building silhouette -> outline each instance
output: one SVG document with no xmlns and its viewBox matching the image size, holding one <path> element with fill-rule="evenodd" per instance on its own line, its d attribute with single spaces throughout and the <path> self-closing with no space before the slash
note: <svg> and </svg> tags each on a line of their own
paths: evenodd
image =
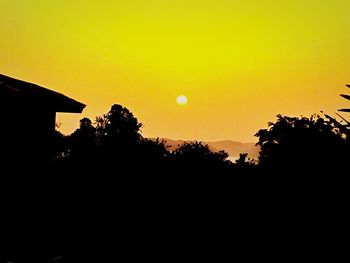
<svg viewBox="0 0 350 263">
<path fill-rule="evenodd" d="M 77 113 L 81 113 L 85 107 L 85 105 L 59 93 L 31 83 L 5 76 L 0 74 L 0 164 L 13 163 L 19 164 L 23 162 L 34 163 L 42 163 L 53 159 L 52 147 L 55 130 L 56 112 Z"/>
</svg>

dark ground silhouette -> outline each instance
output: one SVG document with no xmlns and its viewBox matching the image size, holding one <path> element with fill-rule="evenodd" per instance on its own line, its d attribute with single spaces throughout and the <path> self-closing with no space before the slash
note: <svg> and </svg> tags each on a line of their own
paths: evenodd
<svg viewBox="0 0 350 263">
<path fill-rule="evenodd" d="M 39 165 L 15 162 L 2 163 L 3 167 L 1 181 L 3 200 L 4 227 L 3 236 L 7 240 L 3 251 L 13 251 L 14 257 L 4 255 L 3 262 L 80 262 L 93 258 L 103 262 L 103 255 L 110 260 L 115 258 L 104 250 L 113 251 L 113 246 L 129 254 L 135 253 L 134 249 L 154 244 L 159 250 L 146 250 L 139 253 L 158 253 L 162 250 L 174 253 L 174 247 L 169 248 L 165 244 L 169 237 L 172 243 L 182 235 L 182 243 L 190 246 L 191 242 L 183 237 L 194 231 L 195 240 L 202 237 L 206 222 L 211 218 L 220 227 L 216 219 L 222 219 L 233 213 L 235 226 L 245 226 L 250 224 L 250 230 L 254 231 L 257 217 L 260 224 L 272 224 L 263 220 L 265 215 L 282 207 L 292 208 L 295 204 L 306 214 L 314 208 L 328 209 L 330 201 L 334 216 L 346 198 L 346 184 L 350 146 L 349 129 L 330 116 L 290 117 L 278 115 L 276 123 L 270 122 L 268 128 L 257 132 L 261 151 L 258 163 L 251 161 L 244 152 L 235 163 L 229 162 L 227 152 L 212 152 L 208 146 L 199 142 L 186 143 L 173 151 L 169 151 L 163 141 L 143 138 L 141 133 L 142 125 L 128 109 L 120 105 L 113 105 L 108 113 L 92 121 L 86 118 L 80 120 L 80 127 L 70 135 L 66 136 L 57 131 L 54 136 L 51 150 L 54 154 L 54 158 Z M 24 256 L 23 247 L 30 247 L 32 256 Z M 81 256 L 70 256 L 67 251 L 72 249 Z M 235 234 L 243 237 L 247 234 L 239 231 Z M 223 215 L 218 211 L 227 211 L 228 215 Z M 159 240 L 153 244 L 150 237 Z M 47 257 L 39 256 L 47 253 Z"/>
</svg>

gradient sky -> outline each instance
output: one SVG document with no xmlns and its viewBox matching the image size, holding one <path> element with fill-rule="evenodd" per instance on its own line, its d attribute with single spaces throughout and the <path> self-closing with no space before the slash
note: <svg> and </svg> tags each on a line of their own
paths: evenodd
<svg viewBox="0 0 350 263">
<path fill-rule="evenodd" d="M 292 116 L 308 115 L 323 110 L 332 115 L 338 109 L 350 105 L 338 95 L 347 91 L 344 85 L 350 81 L 350 0 L 246 0 L 242 1 L 228 0 L 127 0 L 117 1 L 59 0 L 0 0 L 0 73 L 32 82 L 63 93 L 88 105 L 82 115 L 60 114 L 57 119 L 62 123 L 61 130 L 66 133 L 73 131 L 82 117 L 94 117 L 107 112 L 112 104 L 119 103 L 129 108 L 144 126 L 143 131 L 144 136 L 180 139 L 256 141 L 254 134 L 280 113 Z M 185 106 L 176 105 L 176 96 L 185 94 L 190 102 Z"/>
</svg>

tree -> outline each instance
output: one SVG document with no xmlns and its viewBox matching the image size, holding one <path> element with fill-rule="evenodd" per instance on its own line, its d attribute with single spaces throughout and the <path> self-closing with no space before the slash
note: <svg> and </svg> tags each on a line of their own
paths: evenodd
<svg viewBox="0 0 350 263">
<path fill-rule="evenodd" d="M 278 115 L 275 123 L 270 122 L 267 129 L 261 129 L 256 135 L 259 139 L 258 145 L 262 146 L 259 159 L 259 165 L 264 172 L 271 175 L 291 175 L 295 177 L 307 175 L 312 176 L 331 175 L 337 172 L 341 175 L 341 171 L 349 159 L 350 150 L 348 141 L 345 134 L 338 128 L 334 124 L 330 119 L 323 119 L 318 115 L 314 115 L 309 118 L 305 117 L 290 117 Z"/>
<path fill-rule="evenodd" d="M 175 165 L 175 170 L 177 174 L 181 174 L 197 176 L 226 174 L 230 162 L 227 160 L 228 156 L 227 152 L 222 151 L 216 152 L 211 151 L 208 145 L 203 144 L 200 142 L 185 142 L 184 144 L 172 152 L 172 160 Z"/>
<path fill-rule="evenodd" d="M 96 129 L 92 124 L 91 120 L 87 118 L 80 119 L 80 127 L 70 136 L 71 144 L 70 157 L 76 160 L 90 160 L 95 157 L 96 149 Z"/>
<path fill-rule="evenodd" d="M 163 140 L 159 140 L 159 137 L 155 140 L 153 140 L 144 138 L 140 141 L 139 145 L 138 150 L 137 152 L 140 159 L 146 160 L 150 162 L 159 161 L 164 161 L 169 155 L 169 151 L 167 150 L 167 146 L 164 144 L 167 143 Z"/>
<path fill-rule="evenodd" d="M 115 157 L 124 159 L 129 158 L 135 153 L 135 149 L 142 139 L 141 132 L 142 125 L 127 108 L 117 104 L 114 104 L 109 112 L 101 117 L 96 117 L 96 125 L 98 141 L 99 147 L 102 154 L 110 158 L 115 158 Z"/>
<path fill-rule="evenodd" d="M 150 176 L 155 176 L 159 175 L 163 176 L 166 172 L 166 169 L 168 165 L 168 160 L 170 154 L 164 141 L 159 139 L 153 140 L 144 138 L 138 143 L 133 160 L 137 166 L 138 172 L 142 174 L 146 174 Z"/>
</svg>

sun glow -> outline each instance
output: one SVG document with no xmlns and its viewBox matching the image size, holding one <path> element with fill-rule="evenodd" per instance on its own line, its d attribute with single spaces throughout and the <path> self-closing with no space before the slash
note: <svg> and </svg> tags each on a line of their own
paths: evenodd
<svg viewBox="0 0 350 263">
<path fill-rule="evenodd" d="M 183 95 L 181 95 L 177 97 L 177 103 L 180 105 L 186 105 L 188 101 L 187 97 Z"/>
</svg>

